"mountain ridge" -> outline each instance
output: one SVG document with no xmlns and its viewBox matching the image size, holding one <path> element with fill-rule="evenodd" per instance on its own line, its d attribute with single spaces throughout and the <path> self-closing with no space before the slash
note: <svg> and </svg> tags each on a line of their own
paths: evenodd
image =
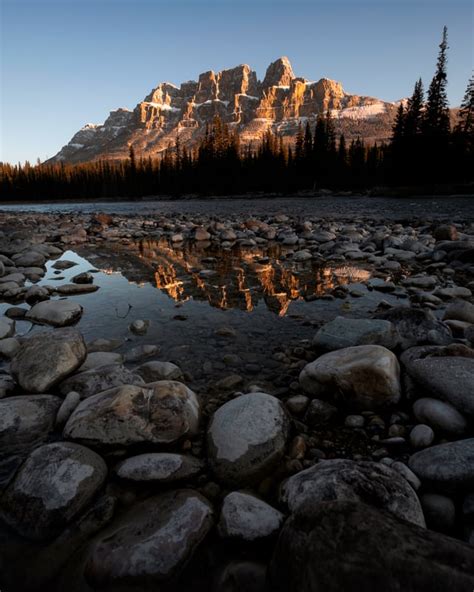
<svg viewBox="0 0 474 592">
<path fill-rule="evenodd" d="M 133 145 L 137 155 L 156 157 L 174 143 L 178 134 L 182 145 L 192 149 L 204 135 L 206 126 L 217 115 L 232 129 L 237 129 L 242 146 L 255 145 L 269 128 L 289 143 L 293 143 L 299 124 L 314 124 L 318 115 L 329 110 L 334 118 L 336 132 L 345 134 L 347 140 L 360 137 L 370 143 L 389 139 L 398 102 L 391 103 L 372 97 L 347 93 L 340 82 L 325 78 L 313 81 L 295 75 L 289 59 L 283 55 L 269 65 L 262 81 L 258 80 L 256 73 L 246 63 L 216 72 L 209 70 L 200 74 L 197 81 L 187 81 L 178 86 L 169 82 L 160 83 L 132 110 L 121 108 L 112 110 L 103 124 L 85 124 L 49 162 L 79 163 L 100 159 L 122 159 L 127 157 L 129 146 Z"/>
</svg>

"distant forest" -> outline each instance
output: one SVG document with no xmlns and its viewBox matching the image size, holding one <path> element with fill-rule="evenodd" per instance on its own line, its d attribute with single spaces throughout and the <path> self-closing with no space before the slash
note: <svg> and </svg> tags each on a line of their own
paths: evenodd
<svg viewBox="0 0 474 592">
<path fill-rule="evenodd" d="M 0 162 L 0 184 L 2 200 L 34 199 L 76 199 L 110 197 L 131 198 L 158 195 L 231 195 L 255 192 L 286 194 L 307 190 L 362 191 L 377 187 L 430 187 L 444 184 L 456 188 L 474 183 L 474 76 L 470 79 L 455 125 L 451 125 L 447 95 L 447 31 L 445 27 L 440 47 L 436 71 L 425 96 L 421 79 L 416 82 L 411 98 L 399 104 L 391 141 L 386 144 L 366 146 L 360 138 L 347 145 L 343 135 L 336 137 L 330 111 L 319 116 L 313 130 L 309 125 L 299 127 L 294 146 L 284 145 L 282 139 L 271 132 L 266 133 L 257 149 L 241 149 L 238 135 L 217 117 L 208 127 L 200 144 L 191 151 L 180 145 L 179 136 L 160 158 L 137 158 L 132 145 L 128 160 L 116 162 L 103 160 L 75 165 L 65 163 L 12 165 Z"/>
</svg>

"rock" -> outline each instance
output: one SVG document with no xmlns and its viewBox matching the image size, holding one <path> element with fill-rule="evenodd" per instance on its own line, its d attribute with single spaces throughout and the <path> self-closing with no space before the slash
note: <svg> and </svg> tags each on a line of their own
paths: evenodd
<svg viewBox="0 0 474 592">
<path fill-rule="evenodd" d="M 243 395 L 227 402 L 216 411 L 210 423 L 207 436 L 209 460 L 212 468 L 219 480 L 225 483 L 241 485 L 255 483 L 267 476 L 283 457 L 289 434 L 289 419 L 280 401 L 274 397 L 261 392 Z"/>
<path fill-rule="evenodd" d="M 410 441 L 411 445 L 415 448 L 426 448 L 430 446 L 434 440 L 434 433 L 432 429 L 427 425 L 419 424 L 414 427 L 410 433 Z"/>
<path fill-rule="evenodd" d="M 117 353 L 113 352 L 93 352 L 88 354 L 83 364 L 78 370 L 78 372 L 85 372 L 90 370 L 94 370 L 103 366 L 119 365 L 123 362 L 123 358 L 122 354 Z"/>
<path fill-rule="evenodd" d="M 25 294 L 25 300 L 29 305 L 33 305 L 39 302 L 45 301 L 50 299 L 50 293 L 48 289 L 42 286 L 34 285 L 29 288 Z"/>
<path fill-rule="evenodd" d="M 302 388 L 312 396 L 325 398 L 330 397 L 350 408 L 359 409 L 374 409 L 384 407 L 398 402 L 401 396 L 400 377 L 400 370 L 396 356 L 386 348 L 376 345 L 365 345 L 342 349 L 325 354 L 304 367 L 299 378 Z"/>
<path fill-rule="evenodd" d="M 77 322 L 81 317 L 84 309 L 78 303 L 65 299 L 63 300 L 52 300 L 40 302 L 36 304 L 26 313 L 25 318 L 36 323 L 50 325 L 56 327 L 61 327 L 71 325 Z"/>
<path fill-rule="evenodd" d="M 441 345 L 451 343 L 452 339 L 450 328 L 436 318 L 432 312 L 426 310 L 409 307 L 395 307 L 391 309 L 377 314 L 376 317 L 380 319 L 384 319 L 393 323 L 397 330 L 399 335 L 399 343 L 402 349 L 407 349 L 416 345 L 431 344 Z"/>
<path fill-rule="evenodd" d="M 64 430 L 64 437 L 94 446 L 126 446 L 144 442 L 152 444 L 171 444 L 186 436 L 192 436 L 197 433 L 200 414 L 200 407 L 196 394 L 181 383 L 172 381 L 160 381 L 143 387 L 128 385 L 113 388 L 90 397 L 81 402 L 69 419 Z"/>
<path fill-rule="evenodd" d="M 69 260 L 62 259 L 55 262 L 52 266 L 53 269 L 60 270 L 65 270 L 77 265 L 77 263 Z"/>
<path fill-rule="evenodd" d="M 86 398 L 106 390 L 126 384 L 131 385 L 144 385 L 143 379 L 138 375 L 129 370 L 120 364 L 112 364 L 77 373 L 71 376 L 60 384 L 60 391 L 64 396 L 71 391 L 78 392 L 82 398 Z"/>
<path fill-rule="evenodd" d="M 438 491 L 444 492 L 459 491 L 468 491 L 474 487 L 474 438 L 436 445 L 413 454 L 409 460 L 409 468 L 420 478 L 424 485 L 429 486 Z"/>
<path fill-rule="evenodd" d="M 2 340 L 13 336 L 15 332 L 15 321 L 7 317 L 0 317 L 0 340 Z"/>
<path fill-rule="evenodd" d="M 211 237 L 210 233 L 208 231 L 201 227 L 197 227 L 195 230 L 194 237 L 196 241 L 208 241 Z"/>
<path fill-rule="evenodd" d="M 413 489 L 398 472 L 383 464 L 369 461 L 355 461 L 344 459 L 332 460 L 322 461 L 315 465 L 290 477 L 283 485 L 281 491 L 281 501 L 286 504 L 292 513 L 304 512 L 306 507 L 337 500 L 342 501 L 354 501 L 370 504 L 388 511 L 402 519 L 422 526 L 426 525 L 418 498 Z"/>
<path fill-rule="evenodd" d="M 86 294 L 95 292 L 99 290 L 99 286 L 90 284 L 78 284 L 73 283 L 61 285 L 56 288 L 57 293 L 63 296 L 73 295 Z"/>
<path fill-rule="evenodd" d="M 347 427 L 354 428 L 361 428 L 364 426 L 365 422 L 365 418 L 361 415 L 348 415 L 345 419 L 344 425 Z"/>
<path fill-rule="evenodd" d="M 56 414 L 62 402 L 60 398 L 50 395 L 20 395 L 0 400 L 0 448 L 1 454 L 12 454 L 26 451 L 34 445 L 42 443 L 51 433 L 54 429 Z"/>
<path fill-rule="evenodd" d="M 104 482 L 107 474 L 107 467 L 102 458 L 91 450 L 77 444 L 60 442 L 42 446 L 31 453 L 3 494 L 0 516 L 22 536 L 33 539 L 46 539 L 56 536 L 81 512 L 85 509 Z"/>
<path fill-rule="evenodd" d="M 183 378 L 183 374 L 180 368 L 176 365 L 170 362 L 152 361 L 143 364 L 135 369 L 134 372 L 142 377 L 146 383 L 162 380 L 179 380 Z"/>
<path fill-rule="evenodd" d="M 343 317 L 337 317 L 334 320 L 327 323 L 318 331 L 313 340 L 313 346 L 324 351 L 331 351 L 353 346 L 366 345 L 380 345 L 392 350 L 397 344 L 398 336 L 394 326 L 388 321 L 377 319 L 351 319 Z"/>
<path fill-rule="evenodd" d="M 62 428 L 69 418 L 72 413 L 79 404 L 81 399 L 79 393 L 71 391 L 66 396 L 61 406 L 58 411 L 56 418 L 56 427 Z"/>
<path fill-rule="evenodd" d="M 114 350 L 120 347 L 123 343 L 123 341 L 119 339 L 105 339 L 99 338 L 94 340 L 87 343 L 87 349 L 88 353 L 103 352 L 109 352 Z"/>
<path fill-rule="evenodd" d="M 76 275 L 72 277 L 71 281 L 75 284 L 92 284 L 94 280 L 94 278 L 92 274 L 88 272 L 83 272 L 81 273 Z"/>
<path fill-rule="evenodd" d="M 83 363 L 86 357 L 86 347 L 81 334 L 74 329 L 57 329 L 52 332 L 43 332 L 37 333 L 25 340 L 13 358 L 10 367 L 12 373 L 20 385 L 26 392 L 39 393 L 47 392 L 51 388 L 73 372 Z"/>
<path fill-rule="evenodd" d="M 5 311 L 5 316 L 12 319 L 19 320 L 23 320 L 27 312 L 27 310 L 23 308 L 14 306 L 9 308 Z"/>
<path fill-rule="evenodd" d="M 135 363 L 147 358 L 157 355 L 161 349 L 155 345 L 141 345 L 135 347 L 131 349 L 125 353 L 125 362 Z"/>
<path fill-rule="evenodd" d="M 333 418 L 338 413 L 338 409 L 325 401 L 317 399 L 312 399 L 309 404 L 304 419 L 305 423 L 312 427 L 322 426 L 330 422 Z"/>
<path fill-rule="evenodd" d="M 147 333 L 150 322 L 149 320 L 145 320 L 137 319 L 130 324 L 129 329 L 130 331 L 136 335 L 144 335 Z"/>
<path fill-rule="evenodd" d="M 44 265 L 46 260 L 45 256 L 39 252 L 33 251 L 26 251 L 12 256 L 12 260 L 17 267 L 40 267 Z"/>
<path fill-rule="evenodd" d="M 456 511 L 454 503 L 451 498 L 442 495 L 431 493 L 424 493 L 420 499 L 428 527 L 439 532 L 443 532 L 448 533 L 452 531 L 455 525 Z"/>
<path fill-rule="evenodd" d="M 443 299 L 462 298 L 471 298 L 472 294 L 471 290 L 467 288 L 459 286 L 454 286 L 452 287 L 440 288 L 435 291 L 434 294 L 436 296 Z"/>
<path fill-rule="evenodd" d="M 461 349 L 429 347 L 420 347 L 407 350 L 401 357 L 401 361 L 410 376 L 433 398 L 438 398 L 454 406 L 460 413 L 472 418 L 474 417 L 474 350 L 467 348 Z"/>
<path fill-rule="evenodd" d="M 203 468 L 203 463 L 199 460 L 193 457 L 180 454 L 170 453 L 147 453 L 127 458 L 118 464 L 115 469 L 117 476 L 123 479 L 140 482 L 152 482 L 167 483 L 186 480 L 196 476 Z"/>
<path fill-rule="evenodd" d="M 118 517 L 100 533 L 91 547 L 85 569 L 86 579 L 94 589 L 117 589 L 124 586 L 139 590 L 151 589 L 158 590 L 168 580 L 181 575 L 185 567 L 205 538 L 213 525 L 213 514 L 212 507 L 206 499 L 193 490 L 177 490 L 150 498 L 134 506 L 124 514 Z"/>
<path fill-rule="evenodd" d="M 451 404 L 431 398 L 421 398 L 414 403 L 413 410 L 415 416 L 419 421 L 428 425 L 436 431 L 442 432 L 446 434 L 455 435 L 461 435 L 466 432 L 467 425 L 467 421 Z"/>
<path fill-rule="evenodd" d="M 243 491 L 235 491 L 230 493 L 224 498 L 220 518 L 218 525 L 218 533 L 223 538 L 228 538 L 248 542 L 252 542 L 276 535 L 281 528 L 284 518 L 283 514 L 262 500 L 253 495 Z"/>
<path fill-rule="evenodd" d="M 454 225 L 450 224 L 445 224 L 439 226 L 434 230 L 433 235 L 436 240 L 441 241 L 447 240 L 448 241 L 454 241 L 458 240 L 458 233 L 457 229 Z"/>
<path fill-rule="evenodd" d="M 397 518 L 389 513 L 360 503 L 335 501 L 306 507 L 305 512 L 292 516 L 286 521 L 279 538 L 270 567 L 270 585 L 272 592 L 346 592 L 358 590 L 370 592 L 380 590 L 387 592 L 430 592 L 434 590 L 471 590 L 474 585 L 474 553 L 471 547 L 461 542 Z"/>
<path fill-rule="evenodd" d="M 474 305 L 467 301 L 463 300 L 456 300 L 448 305 L 445 311 L 443 316 L 443 320 L 454 320 L 461 321 L 469 323 L 474 324 Z"/>
<path fill-rule="evenodd" d="M 13 358 L 20 348 L 20 343 L 14 336 L 9 338 L 5 338 L 0 341 L 0 359 L 2 358 L 9 359 Z"/>
<path fill-rule="evenodd" d="M 397 471 L 403 477 L 404 477 L 414 490 L 417 491 L 421 488 L 421 482 L 415 474 L 411 470 L 407 465 L 400 461 L 390 462 L 389 466 L 393 469 Z"/>
<path fill-rule="evenodd" d="M 265 564 L 242 560 L 235 560 L 228 563 L 217 576 L 212 592 L 268 592 L 266 581 L 266 566 Z"/>
<path fill-rule="evenodd" d="M 297 415 L 301 415 L 305 411 L 308 406 L 310 400 L 307 396 L 303 395 L 296 395 L 289 398 L 286 402 L 286 406 L 290 413 Z"/>
</svg>

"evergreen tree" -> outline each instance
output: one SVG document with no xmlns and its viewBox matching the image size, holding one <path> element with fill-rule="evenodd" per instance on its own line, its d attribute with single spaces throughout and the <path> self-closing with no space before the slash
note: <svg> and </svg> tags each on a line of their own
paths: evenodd
<svg viewBox="0 0 474 592">
<path fill-rule="evenodd" d="M 447 51 L 448 47 L 447 36 L 447 27 L 445 26 L 443 30 L 442 40 L 438 57 L 436 71 L 429 88 L 427 98 L 427 103 L 423 121 L 423 131 L 428 136 L 447 136 L 449 132 L 450 128 L 449 112 L 447 94 Z"/>
<path fill-rule="evenodd" d="M 404 125 L 402 131 L 403 134 L 408 137 L 412 137 L 417 136 L 420 132 L 423 118 L 424 96 L 423 84 L 421 78 L 416 83 L 411 98 L 408 100 L 406 112 L 404 119 Z"/>
<path fill-rule="evenodd" d="M 464 134 L 471 135 L 474 133 L 474 74 L 470 79 L 462 102 L 458 114 L 458 119 L 456 127 L 456 131 Z"/>
</svg>

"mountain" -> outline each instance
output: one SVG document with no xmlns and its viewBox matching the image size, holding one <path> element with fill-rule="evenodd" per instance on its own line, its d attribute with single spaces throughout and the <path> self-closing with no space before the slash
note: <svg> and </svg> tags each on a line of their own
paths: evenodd
<svg viewBox="0 0 474 592">
<path fill-rule="evenodd" d="M 178 134 L 182 145 L 193 147 L 204 134 L 206 126 L 217 115 L 231 127 L 238 129 L 242 146 L 256 143 L 269 128 L 288 142 L 293 142 L 300 121 L 304 126 L 308 120 L 313 125 L 318 114 L 331 110 L 337 133 L 343 132 L 348 140 L 360 136 L 370 143 L 386 139 L 390 136 L 397 105 L 374 98 L 346 93 L 340 83 L 324 78 L 314 82 L 295 75 L 288 58 L 283 57 L 270 64 L 262 81 L 258 80 L 255 72 L 247 64 L 218 72 L 208 71 L 200 74 L 198 81 L 184 82 L 178 87 L 168 82 L 161 83 L 131 111 L 123 108 L 112 111 L 103 124 L 87 124 L 49 161 L 54 162 L 62 161 L 74 163 L 95 160 L 101 158 L 120 159 L 128 156 L 129 146 L 133 145 L 137 155 L 156 156 L 175 142 Z"/>
</svg>

